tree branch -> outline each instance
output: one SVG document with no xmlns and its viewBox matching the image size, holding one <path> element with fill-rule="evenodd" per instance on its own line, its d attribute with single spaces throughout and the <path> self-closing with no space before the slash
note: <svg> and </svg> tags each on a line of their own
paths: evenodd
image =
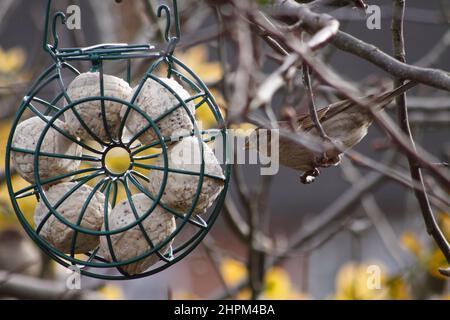
<svg viewBox="0 0 450 320">
<path fill-rule="evenodd" d="M 444 90 L 450 91 L 450 76 L 447 72 L 437 69 L 425 68 L 409 65 L 398 60 L 385 53 L 375 46 L 358 39 L 342 31 L 338 31 L 335 36 L 330 39 L 330 43 L 342 50 L 355 55 L 372 63 L 395 77 L 399 78 L 412 80 Z M 274 13 L 276 17 L 286 18 L 290 22 L 301 20 L 305 29 L 311 33 L 316 33 L 324 28 L 324 19 L 330 19 L 325 17 L 331 17 L 327 15 L 314 13 L 304 6 L 292 0 L 277 0 Z"/>
<path fill-rule="evenodd" d="M 450 245 L 441 230 L 434 216 L 426 190 L 420 166 L 414 156 L 407 155 L 409 165 L 412 179 L 421 185 L 422 190 L 414 189 L 414 192 L 419 204 L 426 226 L 428 234 L 432 236 L 440 249 L 450 265 Z M 394 0 L 393 9 L 394 12 L 391 26 L 393 39 L 394 54 L 397 60 L 406 63 L 406 55 L 403 31 L 403 20 L 405 8 L 405 0 Z M 409 138 L 412 147 L 415 151 L 415 145 L 409 124 L 408 115 L 408 110 L 406 96 L 406 92 L 396 99 L 398 107 L 398 117 L 399 125 L 402 130 Z M 405 82 L 403 78 L 398 78 L 393 81 L 396 87 L 401 85 Z"/>
<path fill-rule="evenodd" d="M 317 109 L 315 105 L 315 102 L 314 95 L 311 83 L 310 70 L 309 66 L 305 63 L 303 65 L 303 75 L 304 83 L 306 90 L 308 94 L 309 102 L 309 110 L 311 118 L 314 124 L 322 139 L 326 140 L 325 139 L 329 140 L 329 138 L 324 130 L 322 124 L 321 126 L 320 120 L 318 116 Z"/>
</svg>

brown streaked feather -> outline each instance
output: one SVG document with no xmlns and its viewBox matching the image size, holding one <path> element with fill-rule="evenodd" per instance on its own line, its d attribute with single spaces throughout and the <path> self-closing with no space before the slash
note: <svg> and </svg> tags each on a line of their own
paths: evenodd
<svg viewBox="0 0 450 320">
<path fill-rule="evenodd" d="M 346 109 L 355 105 L 351 100 L 344 100 L 332 104 L 326 107 L 317 110 L 318 118 L 320 122 L 324 122 L 338 114 Z M 417 82 L 409 81 L 403 85 L 393 90 L 380 95 L 375 98 L 374 102 L 379 108 L 383 108 L 391 102 L 391 101 L 411 88 L 417 85 Z M 298 116 L 296 120 L 296 130 L 309 131 L 315 126 L 313 121 L 309 113 Z M 279 123 L 280 127 L 285 128 L 290 128 L 290 122 L 286 121 L 280 121 Z M 372 99 L 376 96 L 370 95 L 363 98 L 364 99 Z"/>
<path fill-rule="evenodd" d="M 324 108 L 317 110 L 318 118 L 320 122 L 324 122 L 331 118 L 335 115 L 343 111 L 352 105 L 351 101 L 346 100 L 344 101 L 336 102 Z M 303 116 L 298 121 L 298 130 L 308 131 L 315 127 L 315 125 L 310 115 L 311 114 L 307 114 Z"/>
</svg>

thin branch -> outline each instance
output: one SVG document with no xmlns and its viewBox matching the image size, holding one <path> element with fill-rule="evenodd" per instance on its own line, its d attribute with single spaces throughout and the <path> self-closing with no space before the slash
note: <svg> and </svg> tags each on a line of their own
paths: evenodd
<svg viewBox="0 0 450 320">
<path fill-rule="evenodd" d="M 255 96 L 251 102 L 249 109 L 251 110 L 255 110 L 271 102 L 273 96 L 278 90 L 284 86 L 287 80 L 292 79 L 295 73 L 293 72 L 300 60 L 298 55 L 293 54 L 291 55 L 287 55 L 282 65 L 277 69 L 269 76 L 266 79 L 260 86 L 257 91 Z"/>
<path fill-rule="evenodd" d="M 296 9 L 296 13 L 298 17 L 305 17 L 314 16 L 315 23 L 317 28 L 312 35 L 310 40 L 305 44 L 313 51 L 320 48 L 329 43 L 331 39 L 335 36 L 339 29 L 339 22 L 331 16 L 326 14 L 316 14 L 311 11 L 306 5 L 299 5 Z M 289 5 L 289 1 L 283 0 L 275 0 L 275 9 L 279 8 L 283 10 Z M 306 22 L 300 18 L 302 22 Z"/>
<path fill-rule="evenodd" d="M 416 157 L 411 155 L 407 155 L 409 165 L 412 179 L 420 184 L 423 190 L 414 190 L 415 194 L 420 206 L 421 210 L 427 229 L 428 234 L 432 236 L 450 265 L 450 246 L 443 233 L 440 229 L 432 210 L 425 186 L 421 170 Z M 393 39 L 394 53 L 397 60 L 406 63 L 406 55 L 403 32 L 403 20 L 405 8 L 405 0 L 394 0 L 393 8 L 394 12 L 391 26 Z M 406 96 L 406 92 L 396 99 L 398 107 L 398 116 L 399 126 L 409 138 L 412 147 L 415 151 L 415 146 L 408 120 L 408 110 Z M 405 82 L 403 78 L 397 78 L 394 82 L 395 86 L 401 85 Z"/>
<path fill-rule="evenodd" d="M 382 51 L 374 45 L 368 44 L 344 32 L 340 31 L 332 41 L 331 43 L 341 50 L 351 53 L 374 64 L 395 77 L 412 80 L 443 90 L 450 91 L 450 77 L 447 72 L 437 69 L 419 67 L 400 62 Z"/>
<path fill-rule="evenodd" d="M 232 122 L 239 119 L 247 110 L 248 103 L 252 88 L 254 63 L 253 51 L 253 44 L 250 26 L 248 22 L 242 19 L 237 19 L 234 23 L 235 28 L 231 31 L 234 37 L 237 49 L 237 56 L 238 58 L 233 82 L 240 85 L 234 86 L 234 93 L 230 98 L 230 105 L 234 107 L 229 109 L 228 121 Z M 249 3 L 245 1 L 241 2 L 235 3 L 237 11 L 246 10 Z"/>
<path fill-rule="evenodd" d="M 325 140 L 329 140 L 329 138 L 324 130 L 322 124 L 321 126 L 320 120 L 318 116 L 317 109 L 315 105 L 315 102 L 314 95 L 311 83 L 310 74 L 310 70 L 309 66 L 305 63 L 303 65 L 303 77 L 306 90 L 308 94 L 309 100 L 309 109 L 311 118 L 320 136 Z"/>
</svg>

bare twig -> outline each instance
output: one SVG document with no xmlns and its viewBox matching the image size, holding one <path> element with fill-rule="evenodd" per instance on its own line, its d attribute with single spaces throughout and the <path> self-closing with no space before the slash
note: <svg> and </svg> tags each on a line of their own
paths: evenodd
<svg viewBox="0 0 450 320">
<path fill-rule="evenodd" d="M 287 55 L 283 64 L 269 76 L 267 78 L 261 85 L 258 89 L 254 98 L 250 104 L 250 110 L 255 110 L 266 104 L 270 102 L 273 96 L 279 89 L 285 85 L 287 79 L 291 79 L 295 74 L 294 69 L 299 62 L 299 56 L 295 54 Z"/>
<path fill-rule="evenodd" d="M 312 119 L 315 126 L 321 137 L 325 140 L 325 139 L 329 140 L 329 138 L 323 128 L 320 122 L 315 104 L 314 94 L 313 91 L 311 83 L 310 74 L 310 70 L 309 66 L 305 63 L 303 65 L 303 75 L 305 87 L 308 94 L 309 100 L 309 108 L 311 119 Z"/>
<path fill-rule="evenodd" d="M 236 44 L 238 51 L 238 60 L 233 80 L 236 85 L 234 89 L 234 93 L 230 98 L 230 106 L 234 106 L 229 111 L 228 120 L 231 122 L 240 120 L 239 118 L 247 111 L 247 107 L 252 88 L 252 78 L 254 65 L 252 36 L 250 27 L 247 21 L 238 18 L 235 22 L 235 27 L 233 31 Z M 245 2 L 238 2 L 240 3 L 235 3 L 237 11 L 243 10 L 247 10 L 247 6 L 251 4 Z"/>
<path fill-rule="evenodd" d="M 301 5 L 296 8 L 296 14 L 300 17 L 311 17 L 315 22 L 318 27 L 314 32 L 311 38 L 306 44 L 311 50 L 315 50 L 325 45 L 335 36 L 339 29 L 339 22 L 332 17 L 326 14 L 318 14 L 314 13 L 306 6 L 301 6 Z M 275 0 L 275 9 L 279 9 L 284 10 L 287 5 L 289 5 L 289 1 L 283 0 Z M 303 22 L 305 22 L 301 19 L 298 19 Z"/>
<path fill-rule="evenodd" d="M 423 191 L 415 190 L 415 194 L 420 206 L 425 223 L 427 228 L 427 232 L 432 236 L 450 265 L 450 245 L 439 227 L 432 210 L 425 187 L 420 167 L 415 157 L 411 155 L 407 155 L 412 179 L 420 183 L 422 187 Z M 406 56 L 403 32 L 403 20 L 405 8 L 405 0 L 395 0 L 393 7 L 394 12 L 391 29 L 392 29 L 394 52 L 396 58 L 403 63 L 406 63 Z M 412 148 L 415 148 L 414 142 L 408 120 L 408 111 L 406 97 L 405 93 L 396 99 L 398 106 L 398 112 L 399 126 L 405 133 L 409 137 Z M 395 87 L 404 83 L 404 78 L 399 78 L 395 80 Z"/>
</svg>

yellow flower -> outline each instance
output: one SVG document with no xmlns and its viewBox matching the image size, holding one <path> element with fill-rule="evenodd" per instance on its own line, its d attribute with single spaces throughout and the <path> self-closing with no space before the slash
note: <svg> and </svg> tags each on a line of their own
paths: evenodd
<svg viewBox="0 0 450 320">
<path fill-rule="evenodd" d="M 192 48 L 186 51 L 181 53 L 177 53 L 177 57 L 187 65 L 205 82 L 215 82 L 220 80 L 223 76 L 223 70 L 221 64 L 218 62 L 212 62 L 208 61 L 208 50 L 207 46 L 201 45 Z"/>
<path fill-rule="evenodd" d="M 16 72 L 23 68 L 26 60 L 26 55 L 23 49 L 19 48 L 13 48 L 6 51 L 0 48 L 0 73 L 7 74 Z"/>
<path fill-rule="evenodd" d="M 424 249 L 423 248 L 419 240 L 416 235 L 413 232 L 409 231 L 402 234 L 401 238 L 401 242 L 403 246 L 407 249 L 417 258 L 419 258 L 422 254 Z"/>
<path fill-rule="evenodd" d="M 209 61 L 207 46 L 201 45 L 187 50 L 183 52 L 178 52 L 177 57 L 187 65 L 206 83 L 212 82 L 216 82 L 222 79 L 223 73 L 222 65 L 218 62 Z M 197 118 L 201 123 L 201 129 L 207 129 L 214 128 L 218 126 L 214 113 L 211 111 L 207 103 L 204 103 L 198 107 L 196 113 Z M 215 99 L 223 116 L 225 116 L 226 104 L 220 93 L 212 88 L 211 93 Z M 165 76 L 167 73 L 167 68 L 163 66 L 156 71 L 156 73 L 161 76 Z M 196 104 L 200 103 L 202 98 L 195 99 Z"/>
<path fill-rule="evenodd" d="M 440 216 L 441 224 L 441 228 L 447 239 L 450 238 L 450 216 L 448 213 L 442 212 Z"/>
<path fill-rule="evenodd" d="M 10 210 L 9 208 L 4 208 L 5 204 L 0 201 L 0 231 L 9 229 L 17 225 L 17 220 Z"/>
<path fill-rule="evenodd" d="M 103 295 L 106 300 L 120 300 L 124 298 L 123 295 L 123 293 L 122 288 L 116 285 L 109 284 L 105 286 L 104 286 L 100 289 L 97 291 L 102 295 Z"/>
<path fill-rule="evenodd" d="M 245 288 L 238 293 L 237 298 L 239 300 L 250 300 L 251 298 L 251 290 L 249 288 Z"/>
<path fill-rule="evenodd" d="M 435 249 L 430 256 L 427 263 L 427 268 L 429 272 L 432 276 L 443 280 L 447 280 L 448 278 L 440 274 L 439 269 L 440 268 L 446 266 L 447 264 L 446 260 L 443 254 L 440 250 L 441 249 Z"/>
<path fill-rule="evenodd" d="M 246 266 L 242 263 L 236 260 L 228 258 L 224 258 L 221 264 L 220 269 L 226 284 L 230 286 L 238 285 L 237 284 L 247 277 L 247 271 Z"/>
<path fill-rule="evenodd" d="M 278 267 L 274 267 L 267 272 L 265 279 L 265 290 L 262 298 L 273 300 L 301 300 L 310 299 L 309 295 L 296 291 L 293 286 L 291 278 L 288 272 L 282 268 Z"/>
<path fill-rule="evenodd" d="M 236 285 L 246 278 L 248 274 L 246 266 L 242 263 L 236 260 L 229 258 L 223 258 L 222 262 L 220 267 L 221 273 L 225 282 L 228 287 L 231 287 Z M 245 288 L 237 294 L 236 298 L 240 300 L 247 300 L 251 299 L 251 292 L 249 288 Z"/>
<path fill-rule="evenodd" d="M 5 121 L 0 121 L 0 171 L 4 171 L 5 170 L 5 166 L 6 146 L 7 142 L 11 128 L 11 121 L 7 120 Z"/>
<path fill-rule="evenodd" d="M 281 300 L 294 300 L 309 299 L 308 295 L 298 292 L 293 288 L 290 276 L 287 271 L 279 267 L 274 267 L 267 272 L 264 281 L 264 291 L 262 294 L 262 299 Z M 248 274 L 246 266 L 242 263 L 236 260 L 228 258 L 225 258 L 221 265 L 221 272 L 227 285 L 231 287 L 236 285 L 246 278 Z M 251 291 L 249 288 L 245 288 L 238 293 L 237 298 L 243 300 L 247 300 L 251 298 Z"/>
<path fill-rule="evenodd" d="M 208 58 L 208 50 L 207 46 L 201 45 L 192 48 L 184 52 L 177 54 L 178 58 L 191 68 L 204 82 L 216 82 L 222 79 L 223 75 L 223 70 L 221 64 L 218 62 L 211 62 Z M 197 109 L 196 114 L 198 120 L 202 122 L 202 129 L 209 129 L 217 126 L 217 122 L 213 112 L 210 109 L 207 103 L 204 103 Z M 213 89 L 211 93 L 215 99 L 223 116 L 225 115 L 226 104 L 222 96 L 218 91 Z M 197 104 L 201 101 L 201 97 L 194 102 Z"/>
<path fill-rule="evenodd" d="M 267 272 L 265 280 L 265 290 L 264 294 L 265 298 L 273 300 L 281 300 L 288 299 L 292 293 L 292 289 L 291 280 L 289 275 L 283 268 L 275 267 Z"/>
<path fill-rule="evenodd" d="M 196 111 L 197 118 L 199 121 L 199 126 L 204 130 L 212 128 L 217 128 L 218 124 L 214 114 L 211 109 L 207 102 L 202 103 Z M 216 90 L 211 90 L 211 93 L 214 97 L 219 107 L 219 110 L 223 118 L 225 118 L 225 102 L 223 98 L 220 93 Z M 196 104 L 200 103 L 202 98 L 195 99 Z"/>
<path fill-rule="evenodd" d="M 388 291 L 386 289 L 386 282 L 383 270 L 384 269 L 380 267 L 379 279 L 372 278 L 378 276 L 371 272 L 368 264 L 359 264 L 351 262 L 341 267 L 336 278 L 336 293 L 335 298 L 340 300 L 367 299 L 380 299 L 387 298 Z M 376 282 L 379 281 L 379 286 L 377 289 Z"/>
<path fill-rule="evenodd" d="M 411 299 L 410 293 L 409 290 L 407 283 L 400 277 L 396 277 L 389 279 L 388 283 L 389 289 L 389 293 L 390 299 L 403 300 Z"/>
</svg>

